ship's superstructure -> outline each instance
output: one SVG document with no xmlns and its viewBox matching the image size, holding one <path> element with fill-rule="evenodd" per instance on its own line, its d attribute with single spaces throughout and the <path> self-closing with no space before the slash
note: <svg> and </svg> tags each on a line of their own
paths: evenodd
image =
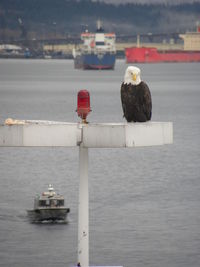
<svg viewBox="0 0 200 267">
<path fill-rule="evenodd" d="M 200 26 L 197 26 L 197 31 L 193 32 L 186 32 L 185 34 L 181 34 L 179 35 L 184 41 L 184 50 L 187 51 L 200 51 Z"/>
</svg>

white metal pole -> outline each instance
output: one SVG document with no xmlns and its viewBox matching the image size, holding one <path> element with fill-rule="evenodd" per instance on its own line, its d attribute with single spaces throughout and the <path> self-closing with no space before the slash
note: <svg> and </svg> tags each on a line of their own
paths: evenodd
<svg viewBox="0 0 200 267">
<path fill-rule="evenodd" d="M 79 204 L 78 225 L 78 264 L 79 262 L 81 267 L 89 267 L 89 203 L 88 198 L 89 200 L 88 191 L 88 148 L 83 147 L 81 143 L 79 150 L 79 170 L 80 174 L 79 195 Z"/>
</svg>

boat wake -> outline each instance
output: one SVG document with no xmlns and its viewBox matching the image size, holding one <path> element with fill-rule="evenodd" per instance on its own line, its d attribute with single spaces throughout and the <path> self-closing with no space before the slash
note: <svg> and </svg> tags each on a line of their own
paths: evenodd
<svg viewBox="0 0 200 267">
<path fill-rule="evenodd" d="M 30 220 L 31 223 L 36 224 L 67 224 L 70 222 L 67 220 L 42 220 L 44 221 L 38 220 Z"/>
</svg>

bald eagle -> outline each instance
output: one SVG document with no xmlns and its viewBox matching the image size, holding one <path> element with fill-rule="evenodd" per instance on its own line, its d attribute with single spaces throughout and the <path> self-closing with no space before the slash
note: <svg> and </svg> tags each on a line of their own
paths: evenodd
<svg viewBox="0 0 200 267">
<path fill-rule="evenodd" d="M 152 111 L 152 105 L 151 94 L 149 88 L 145 82 L 141 81 L 140 74 L 140 69 L 134 66 L 129 66 L 126 70 L 124 78 L 124 81 L 121 86 L 121 99 L 124 116 L 126 118 L 127 122 L 145 122 L 150 120 L 151 119 Z"/>
</svg>

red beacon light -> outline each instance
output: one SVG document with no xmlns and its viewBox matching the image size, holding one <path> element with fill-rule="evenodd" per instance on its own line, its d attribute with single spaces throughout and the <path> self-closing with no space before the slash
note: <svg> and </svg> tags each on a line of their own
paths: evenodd
<svg viewBox="0 0 200 267">
<path fill-rule="evenodd" d="M 78 92 L 77 99 L 77 110 L 76 110 L 77 112 L 79 117 L 81 117 L 83 123 L 87 123 L 86 119 L 89 113 L 90 111 L 91 113 L 90 102 L 90 95 L 88 91 L 86 90 L 81 90 Z"/>
</svg>

